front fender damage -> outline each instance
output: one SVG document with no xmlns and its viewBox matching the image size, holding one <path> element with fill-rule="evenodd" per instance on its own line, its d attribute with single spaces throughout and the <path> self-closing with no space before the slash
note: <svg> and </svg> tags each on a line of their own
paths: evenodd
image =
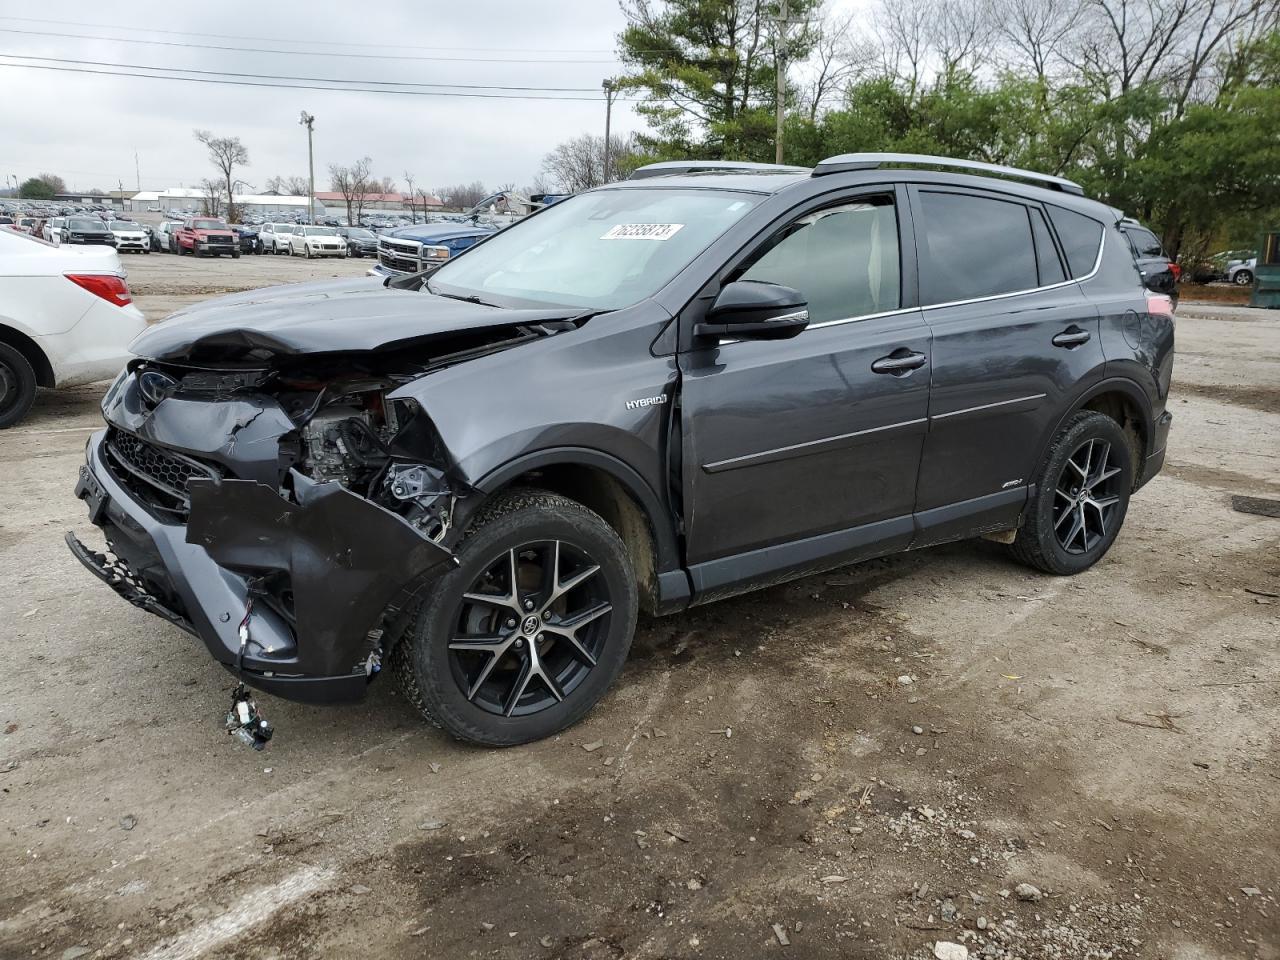
<svg viewBox="0 0 1280 960">
<path fill-rule="evenodd" d="M 296 637 L 296 660 L 288 669 L 311 675 L 328 676 L 350 673 L 367 654 L 379 652 L 369 637 L 381 629 L 386 613 L 402 608 L 431 572 L 453 561 L 453 555 L 396 514 L 346 489 L 338 481 L 317 482 L 290 470 L 295 503 L 271 487 L 252 480 L 194 480 L 189 483 L 190 510 L 186 542 L 201 546 L 218 565 L 247 578 L 251 597 L 258 597 L 291 623 Z M 252 616 L 247 621 L 249 644 L 253 644 Z M 258 660 L 272 651 L 248 650 Z"/>
</svg>

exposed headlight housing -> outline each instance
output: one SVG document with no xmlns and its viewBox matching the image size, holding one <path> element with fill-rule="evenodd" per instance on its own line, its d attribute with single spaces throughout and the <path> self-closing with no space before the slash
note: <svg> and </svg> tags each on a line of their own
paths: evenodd
<svg viewBox="0 0 1280 960">
<path fill-rule="evenodd" d="M 446 259 L 450 256 L 450 252 L 448 248 L 444 246 L 424 246 L 422 249 L 422 258 L 426 260 L 441 260 Z"/>
</svg>

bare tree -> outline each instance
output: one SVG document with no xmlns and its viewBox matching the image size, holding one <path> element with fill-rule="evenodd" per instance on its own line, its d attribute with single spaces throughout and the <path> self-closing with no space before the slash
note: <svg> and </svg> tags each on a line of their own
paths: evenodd
<svg viewBox="0 0 1280 960">
<path fill-rule="evenodd" d="M 447 207 L 463 210 L 473 207 L 492 192 L 486 188 L 482 181 L 477 180 L 469 184 L 461 184 L 436 188 L 436 194 Z"/>
<path fill-rule="evenodd" d="M 309 192 L 309 181 L 307 177 L 297 175 L 281 176 L 277 175 L 270 178 L 266 181 L 265 188 L 268 192 L 272 192 L 284 195 L 297 196 L 306 196 Z"/>
<path fill-rule="evenodd" d="M 1121 95 L 1146 84 L 1161 83 L 1172 90 L 1176 115 L 1180 114 L 1206 79 L 1206 72 L 1233 36 L 1262 20 L 1276 29 L 1277 7 L 1275 0 L 1085 0 L 1083 19 L 1076 34 L 1075 54 L 1079 68 L 1098 90 L 1108 96 Z"/>
<path fill-rule="evenodd" d="M 217 181 L 205 177 L 199 185 L 203 195 L 201 201 L 202 211 L 206 216 L 216 217 L 220 216 L 223 203 L 223 194 L 224 186 Z"/>
<path fill-rule="evenodd" d="M 583 134 L 559 144 L 543 158 L 541 168 L 542 172 L 567 192 L 575 192 L 602 185 L 605 181 L 604 138 L 596 135 Z M 610 170 L 615 177 L 624 178 L 639 164 L 639 156 L 633 136 L 610 136 Z"/>
<path fill-rule="evenodd" d="M 414 182 L 413 176 L 406 170 L 404 176 L 407 186 L 407 195 L 409 202 L 412 222 L 416 223 L 417 216 L 416 209 L 416 200 Z"/>
<path fill-rule="evenodd" d="M 63 178 L 56 174 L 46 172 L 38 174 L 38 179 L 48 185 L 50 191 L 54 194 L 61 194 L 66 192 L 66 184 Z"/>
<path fill-rule="evenodd" d="M 1047 83 L 1052 67 L 1060 61 L 1064 44 L 1080 21 L 1083 0 L 991 0 L 990 22 L 1003 48 L 999 58 L 1005 67 L 1028 66 L 1042 85 Z"/>
<path fill-rule="evenodd" d="M 842 96 L 849 84 L 865 76 L 877 53 L 873 42 L 857 34 L 854 28 L 855 15 L 851 12 L 832 20 L 816 33 L 808 63 L 810 78 L 800 84 L 800 98 L 808 110 L 810 121 L 815 120 L 817 115 Z"/>
<path fill-rule="evenodd" d="M 249 161 L 248 153 L 238 137 L 216 137 L 209 131 L 196 129 L 193 136 L 208 149 L 210 160 L 219 171 L 225 191 L 227 219 L 232 221 L 236 219 L 233 191 L 236 183 L 235 168 L 247 165 Z"/>
<path fill-rule="evenodd" d="M 331 164 L 329 168 L 332 189 L 341 195 L 346 205 L 348 224 L 354 226 L 358 224 L 363 207 L 365 194 L 368 188 L 369 174 L 372 161 L 370 157 L 364 157 L 349 166 Z"/>
<path fill-rule="evenodd" d="M 428 205 L 439 205 L 439 198 L 434 196 L 424 188 L 418 188 L 417 193 L 418 204 L 423 208 L 424 220 L 426 216 Z"/>
<path fill-rule="evenodd" d="M 881 49 L 882 69 L 907 85 L 910 99 L 914 100 L 925 75 L 927 67 L 929 21 L 932 14 L 932 0 L 880 0 L 875 17 Z"/>
</svg>

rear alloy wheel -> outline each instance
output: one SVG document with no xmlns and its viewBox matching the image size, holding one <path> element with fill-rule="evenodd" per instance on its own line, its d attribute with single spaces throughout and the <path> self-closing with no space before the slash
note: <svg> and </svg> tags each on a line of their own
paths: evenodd
<svg viewBox="0 0 1280 960">
<path fill-rule="evenodd" d="M 1036 493 L 1029 506 L 1027 518 L 1014 543 L 1012 552 L 1025 563 L 1052 574 L 1073 574 L 1089 568 L 1105 554 L 1114 541 L 1124 521 L 1133 484 L 1133 456 L 1128 437 L 1116 421 L 1100 412 L 1082 411 L 1073 416 L 1054 439 L 1036 483 Z"/>
<path fill-rule="evenodd" d="M 28 413 L 36 396 L 36 375 L 26 357 L 9 344 L 0 342 L 0 430 L 14 425 Z"/>
<path fill-rule="evenodd" d="M 460 739 L 492 746 L 516 745 L 549 736 L 576 722 L 597 702 L 621 670 L 632 640 L 638 603 L 634 578 L 625 548 L 615 532 L 600 517 L 574 501 L 543 491 L 526 490 L 505 494 L 482 512 L 457 550 L 459 565 L 432 584 L 393 659 L 405 693 L 426 717 Z"/>
</svg>

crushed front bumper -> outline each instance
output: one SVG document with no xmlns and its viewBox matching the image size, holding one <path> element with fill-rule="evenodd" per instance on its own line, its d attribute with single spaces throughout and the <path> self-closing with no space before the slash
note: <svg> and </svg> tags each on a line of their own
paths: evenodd
<svg viewBox="0 0 1280 960">
<path fill-rule="evenodd" d="M 69 532 L 66 542 L 80 562 L 127 600 L 199 637 L 216 660 L 240 673 L 247 684 L 289 699 L 311 702 L 347 701 L 362 698 L 369 679 L 369 654 L 377 648 L 369 633 L 380 627 L 384 612 L 402 607 L 430 572 L 443 572 L 453 555 L 422 536 L 401 518 L 333 483 L 316 484 L 295 473 L 299 504 L 287 500 L 271 487 L 250 480 L 191 481 L 191 516 L 187 525 L 157 518 L 116 480 L 105 459 L 105 430 L 91 436 L 75 493 L 88 504 L 90 520 L 104 531 L 112 557 L 88 548 Z M 243 651 L 239 626 L 249 607 L 248 642 Z"/>
</svg>

